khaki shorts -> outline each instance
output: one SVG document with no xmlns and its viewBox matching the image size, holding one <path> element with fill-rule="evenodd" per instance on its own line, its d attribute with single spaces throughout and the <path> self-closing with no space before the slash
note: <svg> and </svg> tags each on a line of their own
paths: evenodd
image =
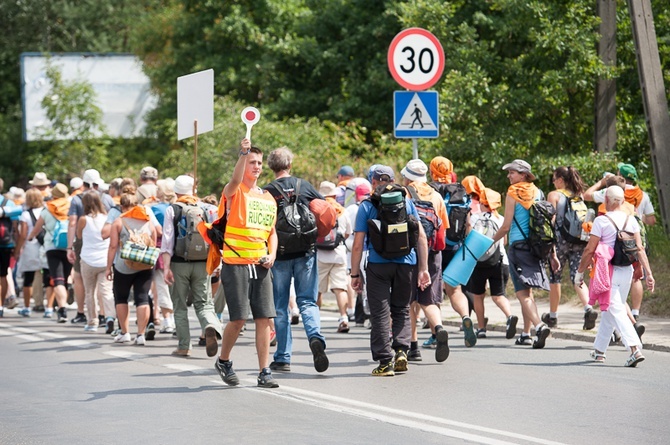
<svg viewBox="0 0 670 445">
<path fill-rule="evenodd" d="M 348 286 L 347 264 L 338 264 L 318 262 L 318 269 L 319 281 L 318 288 L 320 293 L 325 293 L 337 289 L 346 290 Z"/>
</svg>

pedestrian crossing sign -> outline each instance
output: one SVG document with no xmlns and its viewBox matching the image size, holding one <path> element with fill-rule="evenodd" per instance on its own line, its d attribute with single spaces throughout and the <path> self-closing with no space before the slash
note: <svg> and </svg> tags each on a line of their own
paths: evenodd
<svg viewBox="0 0 670 445">
<path fill-rule="evenodd" d="M 434 91 L 424 91 L 420 92 L 406 91 L 394 91 L 394 137 L 399 138 L 437 138 L 439 134 L 438 105 L 438 92 Z"/>
</svg>

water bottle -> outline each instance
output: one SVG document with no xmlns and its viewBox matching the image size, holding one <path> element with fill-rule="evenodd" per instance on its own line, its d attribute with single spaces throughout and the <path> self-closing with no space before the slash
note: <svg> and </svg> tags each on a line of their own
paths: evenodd
<svg viewBox="0 0 670 445">
<path fill-rule="evenodd" d="M 591 223 L 594 221 L 596 214 L 595 216 L 595 212 L 593 209 L 589 208 L 585 217 L 584 223 Z M 590 236 L 590 232 L 586 232 L 583 228 L 582 231 L 580 239 L 584 241 L 588 242 Z"/>
</svg>

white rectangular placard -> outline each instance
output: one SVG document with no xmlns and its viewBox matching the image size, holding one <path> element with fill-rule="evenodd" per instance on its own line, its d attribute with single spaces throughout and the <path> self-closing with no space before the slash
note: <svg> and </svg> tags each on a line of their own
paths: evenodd
<svg viewBox="0 0 670 445">
<path fill-rule="evenodd" d="M 197 130 L 199 135 L 213 130 L 214 114 L 214 73 L 213 69 L 203 71 L 179 77 L 177 81 L 178 133 L 178 141 L 195 135 L 194 128 L 194 123 L 197 119 Z"/>
</svg>

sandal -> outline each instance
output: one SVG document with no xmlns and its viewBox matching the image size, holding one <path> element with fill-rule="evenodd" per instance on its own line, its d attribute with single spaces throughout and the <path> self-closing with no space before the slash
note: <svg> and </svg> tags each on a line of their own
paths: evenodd
<svg viewBox="0 0 670 445">
<path fill-rule="evenodd" d="M 590 352 L 590 357 L 597 363 L 604 363 L 606 359 L 606 357 L 605 353 L 600 352 L 596 350 L 594 350 Z"/>
<path fill-rule="evenodd" d="M 638 363 L 643 361 L 646 359 L 645 358 L 639 350 L 636 350 L 635 352 L 631 354 L 629 358 L 625 362 L 624 366 L 629 367 L 636 367 Z"/>
<path fill-rule="evenodd" d="M 524 345 L 528 346 L 533 344 L 533 341 L 531 336 L 520 336 L 516 339 L 515 344 L 516 345 Z"/>
</svg>

